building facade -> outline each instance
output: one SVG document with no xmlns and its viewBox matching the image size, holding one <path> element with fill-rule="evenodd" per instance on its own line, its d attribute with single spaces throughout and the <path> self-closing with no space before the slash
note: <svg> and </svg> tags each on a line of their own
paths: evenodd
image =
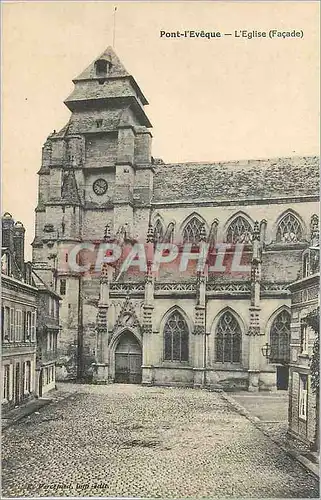
<svg viewBox="0 0 321 500">
<path fill-rule="evenodd" d="M 289 396 L 289 433 L 312 445 L 317 445 L 319 438 L 316 434 L 316 423 L 319 418 L 317 406 L 316 395 L 311 385 L 311 361 L 314 344 L 317 334 L 307 321 L 307 316 L 312 314 L 316 316 L 315 322 L 319 322 L 320 288 L 319 257 L 319 234 L 318 221 L 315 220 L 314 232 L 312 236 L 311 247 L 303 253 L 302 262 L 302 270 L 300 278 L 289 286 L 292 295 L 291 312 L 291 350 Z"/>
<path fill-rule="evenodd" d="M 60 320 L 62 329 L 58 344 L 57 377 L 62 380 L 83 379 L 98 383 L 123 382 L 232 388 L 272 390 L 287 387 L 290 356 L 290 293 L 286 285 L 296 280 L 300 269 L 302 252 L 309 246 L 312 219 L 319 210 L 319 162 L 317 157 L 301 157 L 209 163 L 168 164 L 151 156 L 151 124 L 145 112 L 148 102 L 132 75 L 128 73 L 112 49 L 108 49 L 74 80 L 75 89 L 65 102 L 71 113 L 69 122 L 63 129 L 50 135 L 44 145 L 40 170 L 35 238 L 33 242 L 33 262 L 35 271 L 46 284 L 52 282 L 51 269 L 55 265 L 57 290 L 62 299 Z M 186 244 L 194 251 L 205 242 L 211 250 L 217 268 L 211 273 L 209 261 L 199 273 L 191 266 L 185 271 L 175 264 L 154 269 L 149 265 L 143 270 L 123 269 L 122 265 L 84 267 L 90 252 L 95 253 L 101 241 L 129 250 L 138 242 L 146 242 L 147 251 L 151 253 L 158 243 L 177 245 L 179 258 L 186 254 Z M 229 266 L 238 245 L 242 250 L 243 260 L 232 270 Z M 267 342 L 273 345 L 273 355 L 269 361 L 262 355 L 262 346 Z"/>
<path fill-rule="evenodd" d="M 24 263 L 24 236 L 25 230 L 21 222 L 15 222 L 10 214 L 6 213 L 2 219 L 2 258 L 1 263 L 2 299 L 1 310 L 2 316 L 1 320 L 2 340 L 2 410 L 5 411 L 28 401 L 36 395 L 35 373 L 36 353 L 36 326 L 37 288 L 33 285 L 31 263 Z"/>
<path fill-rule="evenodd" d="M 33 279 L 38 291 L 37 302 L 37 323 L 36 336 L 37 340 L 36 359 L 36 384 L 38 397 L 41 397 L 51 390 L 55 389 L 56 385 L 56 373 L 57 345 L 59 330 L 59 303 L 60 297 L 54 290 L 49 288 L 33 270 Z"/>
</svg>

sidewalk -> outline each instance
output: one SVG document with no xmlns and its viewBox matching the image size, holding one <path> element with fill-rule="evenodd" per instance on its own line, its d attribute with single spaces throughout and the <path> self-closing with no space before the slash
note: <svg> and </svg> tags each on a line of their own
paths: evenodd
<svg viewBox="0 0 321 500">
<path fill-rule="evenodd" d="M 43 407 L 54 402 L 64 399 L 71 395 L 71 393 L 66 391 L 62 388 L 58 387 L 58 390 L 53 390 L 48 393 L 43 397 L 32 400 L 18 407 L 12 409 L 2 415 L 1 422 L 2 431 L 10 427 L 18 422 L 24 418 L 30 415 L 39 411 Z"/>
<path fill-rule="evenodd" d="M 48 404 L 52 402 L 53 398 L 39 398 L 30 401 L 24 405 L 14 408 L 6 413 L 2 417 L 2 430 L 3 430 L 13 425 L 25 417 L 37 411 Z"/>
<path fill-rule="evenodd" d="M 278 391 L 274 393 L 268 392 L 249 393 L 247 392 L 236 392 L 222 393 L 223 397 L 232 405 L 237 412 L 243 415 L 284 451 L 298 461 L 307 470 L 319 479 L 319 463 L 317 454 L 311 452 L 308 445 L 299 440 L 294 438 L 287 433 L 288 427 L 288 391 Z"/>
</svg>

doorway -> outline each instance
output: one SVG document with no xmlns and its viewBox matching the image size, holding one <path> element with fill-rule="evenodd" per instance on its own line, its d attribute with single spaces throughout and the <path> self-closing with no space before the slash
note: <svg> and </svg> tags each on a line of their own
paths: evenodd
<svg viewBox="0 0 321 500">
<path fill-rule="evenodd" d="M 277 390 L 288 390 L 289 376 L 289 367 L 286 365 L 280 365 L 282 366 L 277 366 L 277 371 L 276 375 L 277 379 Z"/>
<path fill-rule="evenodd" d="M 120 337 L 115 353 L 115 383 L 119 383 L 140 384 L 142 380 L 142 350 L 140 344 L 132 333 L 126 330 Z"/>
</svg>

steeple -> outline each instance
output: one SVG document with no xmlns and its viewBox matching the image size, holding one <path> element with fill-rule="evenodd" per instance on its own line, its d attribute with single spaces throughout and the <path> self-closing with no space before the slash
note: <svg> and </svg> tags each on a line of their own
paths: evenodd
<svg viewBox="0 0 321 500">
<path fill-rule="evenodd" d="M 113 107 L 116 101 L 125 105 L 130 105 L 139 121 L 139 124 L 148 128 L 152 126 L 142 107 L 149 103 L 134 78 L 125 68 L 112 48 L 113 47 L 109 47 L 96 59 L 77 77 L 73 81 L 75 87 L 70 96 L 66 99 L 65 104 L 71 111 L 75 111 L 100 107 Z"/>
</svg>

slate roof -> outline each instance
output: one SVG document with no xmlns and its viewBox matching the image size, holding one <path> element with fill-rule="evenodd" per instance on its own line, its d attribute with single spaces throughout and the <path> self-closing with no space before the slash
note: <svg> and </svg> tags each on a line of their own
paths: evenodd
<svg viewBox="0 0 321 500">
<path fill-rule="evenodd" d="M 278 198 L 282 196 L 288 196 L 319 195 L 319 157 L 315 156 L 308 157 L 292 157 L 257 160 L 238 161 L 211 163 L 197 163 L 159 164 L 155 165 L 153 202 L 160 202 L 204 200 L 225 200 Z"/>
</svg>

